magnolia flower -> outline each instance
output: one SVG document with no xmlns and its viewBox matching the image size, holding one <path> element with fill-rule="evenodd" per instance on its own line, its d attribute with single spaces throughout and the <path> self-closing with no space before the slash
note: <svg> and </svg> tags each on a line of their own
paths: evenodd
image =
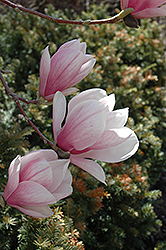
<svg viewBox="0 0 166 250">
<path fill-rule="evenodd" d="M 35 217 L 48 217 L 54 214 L 48 205 L 56 203 L 59 200 L 71 194 L 72 193 L 72 189 L 71 185 L 72 181 L 72 177 L 69 170 L 68 171 L 69 160 L 58 160 L 57 154 L 52 150 L 38 150 L 30 153 L 22 157 L 18 155 L 11 163 L 9 169 L 9 177 L 8 182 L 4 191 L 4 197 L 8 204 L 9 205 L 16 208 L 22 212 L 28 215 Z"/>
<path fill-rule="evenodd" d="M 133 8 L 134 10 L 131 14 L 134 18 L 139 19 L 155 17 L 162 16 L 166 16 L 166 5 L 163 5 L 164 4 L 166 3 L 166 0 L 121 0 L 121 6 L 122 10 L 129 8 Z M 163 6 L 161 6 L 162 4 Z"/>
<path fill-rule="evenodd" d="M 66 101 L 64 96 L 61 92 L 57 92 L 54 97 L 53 104 L 53 125 L 54 139 L 57 145 L 62 149 L 70 152 L 70 162 L 88 172 L 102 182 L 105 183 L 105 175 L 103 170 L 97 162 L 89 159 L 90 158 L 111 163 L 119 162 L 125 160 L 133 155 L 137 151 L 139 143 L 135 133 L 130 129 L 124 126 L 127 121 L 128 115 L 128 108 L 121 109 L 113 111 L 115 103 L 115 98 L 114 93 L 108 96 L 103 89 L 93 89 L 87 90 L 77 95 L 71 99 L 68 105 L 68 111 L 65 123 L 63 127 L 61 127 L 62 121 L 64 120 L 66 109 Z"/>
<path fill-rule="evenodd" d="M 73 40 L 66 43 L 61 46 L 55 54 L 51 58 L 48 50 L 48 45 L 44 50 L 41 58 L 40 67 L 40 79 L 39 94 L 44 98 L 49 101 L 53 100 L 54 95 L 57 91 L 61 91 L 64 95 L 68 95 L 74 93 L 77 89 L 72 87 L 75 85 L 88 75 L 94 65 L 96 61 L 93 55 L 86 54 L 86 43 L 84 42 L 80 43 L 80 39 L 76 40 Z"/>
</svg>

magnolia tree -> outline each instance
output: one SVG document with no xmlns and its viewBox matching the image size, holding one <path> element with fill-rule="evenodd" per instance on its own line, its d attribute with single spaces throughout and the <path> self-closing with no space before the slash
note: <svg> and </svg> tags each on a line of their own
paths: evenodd
<svg viewBox="0 0 166 250">
<path fill-rule="evenodd" d="M 50 217 L 54 213 L 48 206 L 72 194 L 72 176 L 68 167 L 71 163 L 86 171 L 106 185 L 106 179 L 104 171 L 97 161 L 112 163 L 123 161 L 134 155 L 139 146 L 139 142 L 135 133 L 129 128 L 125 126 L 128 118 L 128 106 L 122 109 L 114 110 L 115 102 L 115 97 L 114 93 L 108 96 L 105 90 L 97 88 L 89 89 L 75 95 L 67 104 L 66 97 L 67 96 L 79 91 L 75 86 L 79 82 L 89 74 L 96 61 L 93 55 L 86 54 L 86 43 L 82 42 L 78 39 L 74 39 L 63 44 L 51 58 L 47 46 L 43 51 L 40 63 L 40 70 L 39 95 L 38 99 L 30 101 L 22 98 L 11 91 L 3 77 L 6 72 L 2 68 L 0 71 L 0 79 L 8 94 L 15 102 L 25 118 L 35 131 L 50 148 L 33 151 L 23 156 L 18 155 L 10 164 L 8 174 L 8 181 L 3 193 L 1 195 L 1 203 L 4 207 L 4 198 L 9 206 L 13 207 L 30 216 L 39 218 Z M 1 0 L 1 2 L 15 9 L 45 18 L 51 21 L 58 23 L 80 25 L 87 25 L 109 23 L 114 23 L 121 20 L 129 27 L 138 28 L 139 26 L 137 19 L 161 16 L 166 16 L 166 1 L 160 0 L 121 0 L 121 7 L 122 11 L 115 16 L 108 19 L 77 21 L 58 19 L 23 7 L 6 0 Z M 40 105 L 45 104 L 53 104 L 52 124 L 54 139 L 54 143 L 45 137 L 30 119 L 25 112 L 20 102 L 24 101 L 27 105 L 31 103 Z"/>
</svg>

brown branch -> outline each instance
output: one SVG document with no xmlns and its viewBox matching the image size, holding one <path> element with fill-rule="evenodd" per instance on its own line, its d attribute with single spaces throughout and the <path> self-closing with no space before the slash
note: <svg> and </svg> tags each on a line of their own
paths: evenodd
<svg viewBox="0 0 166 250">
<path fill-rule="evenodd" d="M 2 75 L 1 70 L 0 71 L 0 79 L 3 85 L 4 86 L 9 97 L 14 100 L 18 107 L 21 112 L 26 120 L 27 120 L 30 125 L 34 130 L 41 138 L 44 142 L 44 143 L 49 145 L 58 155 L 60 158 L 67 159 L 70 157 L 70 153 L 69 152 L 65 152 L 61 149 L 55 144 L 46 138 L 34 124 L 27 115 L 23 109 L 19 101 L 19 100 L 23 99 L 16 94 L 11 91 L 8 86 L 5 80 Z M 26 101 L 25 98 L 24 101 Z"/>
<path fill-rule="evenodd" d="M 18 100 L 20 100 L 26 103 L 27 104 L 38 104 L 39 102 L 39 100 L 38 99 L 29 101 L 21 97 L 20 97 L 16 94 L 11 91 L 4 79 L 1 73 L 0 78 L 2 83 L 5 88 L 8 95 L 10 97 L 13 99 L 13 97 Z M 8 73 L 13 73 L 10 71 L 5 71 L 0 69 L 0 73 L 2 72 L 3 74 Z"/>
<path fill-rule="evenodd" d="M 21 11 L 35 15 L 43 18 L 54 22 L 60 24 L 64 24 L 81 25 L 88 25 L 101 24 L 110 23 L 114 23 L 122 19 L 135 10 L 132 8 L 130 8 L 123 10 L 118 14 L 113 17 L 107 19 L 95 20 L 84 20 L 86 21 L 80 20 L 68 20 L 58 19 L 47 15 L 30 9 L 24 7 L 7 0 L 0 0 L 0 2 L 2 2 L 11 7 L 15 9 L 17 9 Z"/>
</svg>

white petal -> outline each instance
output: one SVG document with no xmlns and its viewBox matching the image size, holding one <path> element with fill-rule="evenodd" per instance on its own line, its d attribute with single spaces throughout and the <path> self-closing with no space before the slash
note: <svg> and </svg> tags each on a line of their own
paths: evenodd
<svg viewBox="0 0 166 250">
<path fill-rule="evenodd" d="M 58 91 L 54 96 L 53 103 L 53 129 L 55 144 L 57 139 L 57 134 L 61 127 L 61 124 L 64 119 L 66 111 L 66 100 L 64 96 L 61 92 Z"/>
<path fill-rule="evenodd" d="M 99 100 L 104 97 L 107 96 L 106 91 L 102 89 L 98 88 L 92 88 L 94 89 L 90 89 L 82 92 L 77 95 L 70 100 L 68 107 L 68 113 L 78 104 L 83 101 L 90 100 Z"/>
<path fill-rule="evenodd" d="M 64 198 L 68 196 L 72 193 L 73 189 L 71 185 L 72 183 L 72 176 L 69 170 L 67 169 L 66 173 L 62 182 L 59 186 L 55 191 L 53 194 L 55 198 L 57 201 Z"/>
<path fill-rule="evenodd" d="M 113 109 L 115 105 L 115 95 L 113 94 L 110 95 L 105 97 L 99 100 L 99 101 L 105 105 L 107 108 L 109 113 L 110 112 L 113 110 Z"/>
<path fill-rule="evenodd" d="M 52 176 L 53 174 L 52 178 L 53 180 L 51 185 L 48 190 L 52 193 L 59 187 L 63 180 L 66 174 L 67 169 L 70 162 L 69 160 L 60 159 L 52 162 L 50 162 L 50 165 L 52 169 Z"/>
<path fill-rule="evenodd" d="M 106 128 L 105 130 L 116 128 L 120 128 L 124 126 L 126 124 L 128 117 L 128 113 L 129 109 L 127 108 L 123 108 L 125 109 L 121 109 L 113 111 L 109 113 L 107 113 L 107 117 Z"/>
<path fill-rule="evenodd" d="M 112 147 L 111 148 L 123 143 L 127 140 L 128 140 L 131 135 L 132 137 L 133 132 L 132 130 L 126 127 L 122 127 L 124 128 L 112 129 L 105 131 L 95 144 L 90 147 L 89 146 L 89 150 L 100 150 L 108 148 Z"/>
<path fill-rule="evenodd" d="M 33 217 L 38 218 L 44 218 L 49 217 L 53 215 L 53 211 L 46 205 L 47 206 L 36 206 L 38 207 L 32 206 L 20 206 L 14 205 L 13 207 L 17 208 L 19 210 L 25 214 L 26 214 Z"/>
<path fill-rule="evenodd" d="M 72 163 L 77 166 L 81 168 L 93 176 L 97 179 L 105 184 L 106 184 L 105 181 L 105 174 L 101 166 L 97 163 L 91 160 L 86 159 L 78 157 L 74 155 L 71 155 L 70 160 L 71 158 L 71 163 Z"/>
<path fill-rule="evenodd" d="M 91 158 L 106 162 L 113 163 L 123 161 L 129 158 L 138 150 L 139 142 L 134 132 L 133 132 L 131 136 L 124 142 L 116 146 L 110 147 L 106 149 L 100 150 L 93 150 L 88 152 L 81 155 L 79 156 L 82 157 Z"/>
<path fill-rule="evenodd" d="M 21 156 L 19 155 L 11 162 L 8 172 L 9 176 L 8 177 L 8 181 L 4 191 L 4 197 L 6 201 L 10 195 L 15 191 L 19 183 L 19 176 L 21 161 Z"/>
</svg>

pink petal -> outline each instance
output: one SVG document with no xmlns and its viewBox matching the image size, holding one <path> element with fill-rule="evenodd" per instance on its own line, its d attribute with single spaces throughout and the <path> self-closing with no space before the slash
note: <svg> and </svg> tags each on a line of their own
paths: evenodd
<svg viewBox="0 0 166 250">
<path fill-rule="evenodd" d="M 63 49 L 63 50 L 66 49 L 78 49 L 79 50 L 80 43 L 79 39 L 76 39 L 69 41 L 60 46 L 60 47 L 57 52 Z"/>
<path fill-rule="evenodd" d="M 61 92 L 57 91 L 55 95 L 53 101 L 53 129 L 55 144 L 57 141 L 57 134 L 61 127 L 61 124 L 64 119 L 66 111 L 66 100 L 64 96 Z"/>
<path fill-rule="evenodd" d="M 83 61 L 84 56 L 83 53 L 77 50 L 73 49 L 66 49 L 64 50 L 60 50 L 59 52 L 55 53 L 53 57 L 51 59 L 51 66 L 49 75 L 47 80 L 47 84 L 46 88 L 45 93 L 46 96 L 56 92 L 57 90 L 61 91 L 66 88 L 67 85 L 69 88 L 69 83 L 75 78 L 79 71 Z M 70 88 L 71 87 L 76 84 L 75 82 L 72 84 L 70 84 Z"/>
<path fill-rule="evenodd" d="M 107 96 L 106 91 L 102 89 L 96 88 L 92 88 L 94 89 L 90 89 L 82 92 L 72 98 L 69 102 L 68 109 L 68 113 L 78 104 L 83 101 L 90 100 L 99 100 L 104 97 Z"/>
<path fill-rule="evenodd" d="M 121 109 L 113 111 L 108 114 L 107 115 L 107 119 L 106 126 L 105 130 L 116 128 L 120 128 L 122 127 L 126 124 L 128 117 L 128 111 L 129 109 L 127 108 L 123 108 L 125 109 Z"/>
<path fill-rule="evenodd" d="M 34 160 L 38 158 L 45 158 L 45 160 L 49 162 L 49 161 L 53 161 L 57 159 L 58 159 L 58 157 L 55 151 L 51 149 L 43 149 L 39 150 L 33 151 L 29 153 L 22 157 L 21 158 L 21 169 L 32 160 Z"/>
<path fill-rule="evenodd" d="M 64 49 L 68 49 L 68 48 L 72 49 L 76 49 L 80 51 L 84 54 L 85 54 L 86 50 L 86 44 L 87 43 L 83 42 L 81 44 L 79 39 L 75 39 L 73 40 L 72 40 L 68 42 L 67 42 L 61 46 L 58 50 L 58 51 Z"/>
<path fill-rule="evenodd" d="M 149 18 L 162 16 L 166 16 L 166 5 L 163 6 L 159 8 L 151 8 L 140 11 L 135 13 L 133 11 L 132 15 L 136 18 L 138 19 L 141 18 L 139 19 L 143 18 L 141 19 L 145 18 Z"/>
<path fill-rule="evenodd" d="M 79 82 L 83 79 L 89 74 L 93 67 L 96 61 L 97 60 L 93 58 L 93 59 L 90 60 L 83 64 L 80 69 L 78 73 L 68 85 L 70 86 L 75 84 Z"/>
<path fill-rule="evenodd" d="M 82 51 L 83 54 L 87 53 L 86 52 L 86 42 L 81 42 L 79 45 L 79 50 Z"/>
<path fill-rule="evenodd" d="M 129 2 L 127 8 L 132 7 L 133 7 L 133 8 L 136 12 L 144 9 L 151 8 L 156 8 L 165 3 L 165 1 L 163 0 L 129 0 Z"/>
<path fill-rule="evenodd" d="M 50 68 L 50 55 L 48 49 L 48 45 L 44 50 L 41 58 L 40 67 L 40 80 L 39 91 L 40 95 L 44 97 L 45 93 L 45 91 L 47 80 L 49 74 Z"/>
<path fill-rule="evenodd" d="M 81 102 L 80 104 L 76 105 L 76 107 L 72 109 L 72 110 L 68 116 L 67 116 L 65 125 L 64 126 L 61 130 L 57 138 L 57 142 L 60 147 L 66 151 L 70 151 L 74 148 L 77 150 L 82 150 L 85 148 L 90 146 L 95 143 L 97 139 L 101 136 L 104 131 L 106 123 L 106 111 L 102 104 L 101 104 L 96 101 L 94 101 L 90 100 L 90 101 Z"/>
<path fill-rule="evenodd" d="M 11 194 L 15 191 L 19 183 L 19 174 L 21 162 L 21 156 L 18 155 L 11 163 L 8 171 L 8 181 L 4 191 L 4 196 L 5 200 L 7 200 Z"/>
<path fill-rule="evenodd" d="M 68 88 L 62 91 L 62 94 L 65 96 L 71 95 L 79 91 L 79 89 L 75 87 L 70 87 L 72 88 Z"/>
<path fill-rule="evenodd" d="M 111 147 L 106 149 L 100 150 L 93 150 L 88 152 L 81 155 L 79 156 L 82 157 L 91 158 L 102 161 L 113 163 L 123 161 L 131 157 L 137 151 L 139 144 L 139 142 L 134 132 L 133 132 L 131 136 L 124 142 L 116 146 Z"/>
<path fill-rule="evenodd" d="M 25 214 L 29 215 L 30 216 L 38 218 L 42 218 L 51 217 L 53 215 L 53 211 L 47 206 L 21 206 L 13 205 L 11 206 L 16 208 Z"/>
<path fill-rule="evenodd" d="M 31 181 L 25 181 L 20 183 L 19 183 L 18 187 L 8 199 L 7 202 L 10 206 L 16 205 L 21 206 L 39 206 L 51 204 L 54 204 L 56 201 L 53 195 L 45 188 L 39 184 L 35 182 Z"/>
<path fill-rule="evenodd" d="M 68 167 L 70 162 L 70 160 L 60 159 L 52 162 L 50 162 L 50 165 L 52 169 L 52 179 L 53 179 L 52 183 L 49 188 L 48 190 L 52 193 L 59 187 L 62 182 L 64 178 Z"/>
<path fill-rule="evenodd" d="M 63 180 L 62 182 L 57 189 L 53 193 L 54 196 L 57 201 L 64 198 L 68 196 L 72 193 L 73 190 L 71 185 L 72 183 L 72 176 L 69 170 L 67 169 Z"/>
<path fill-rule="evenodd" d="M 70 162 L 77 166 L 81 168 L 93 176 L 97 179 L 105 184 L 106 184 L 105 181 L 105 174 L 101 166 L 97 163 L 91 160 L 86 159 L 82 158 L 81 158 L 78 156 L 77 156 L 71 154 L 70 160 L 72 161 Z"/>
<path fill-rule="evenodd" d="M 38 183 L 45 187 L 47 189 L 49 188 L 52 182 L 52 170 L 48 162 L 43 158 L 39 158 L 32 160 L 24 166 L 24 168 L 20 170 L 20 182 L 25 181 L 33 181 Z"/>
<path fill-rule="evenodd" d="M 121 0 L 121 6 L 122 10 L 128 8 L 128 6 L 129 0 Z"/>
</svg>

